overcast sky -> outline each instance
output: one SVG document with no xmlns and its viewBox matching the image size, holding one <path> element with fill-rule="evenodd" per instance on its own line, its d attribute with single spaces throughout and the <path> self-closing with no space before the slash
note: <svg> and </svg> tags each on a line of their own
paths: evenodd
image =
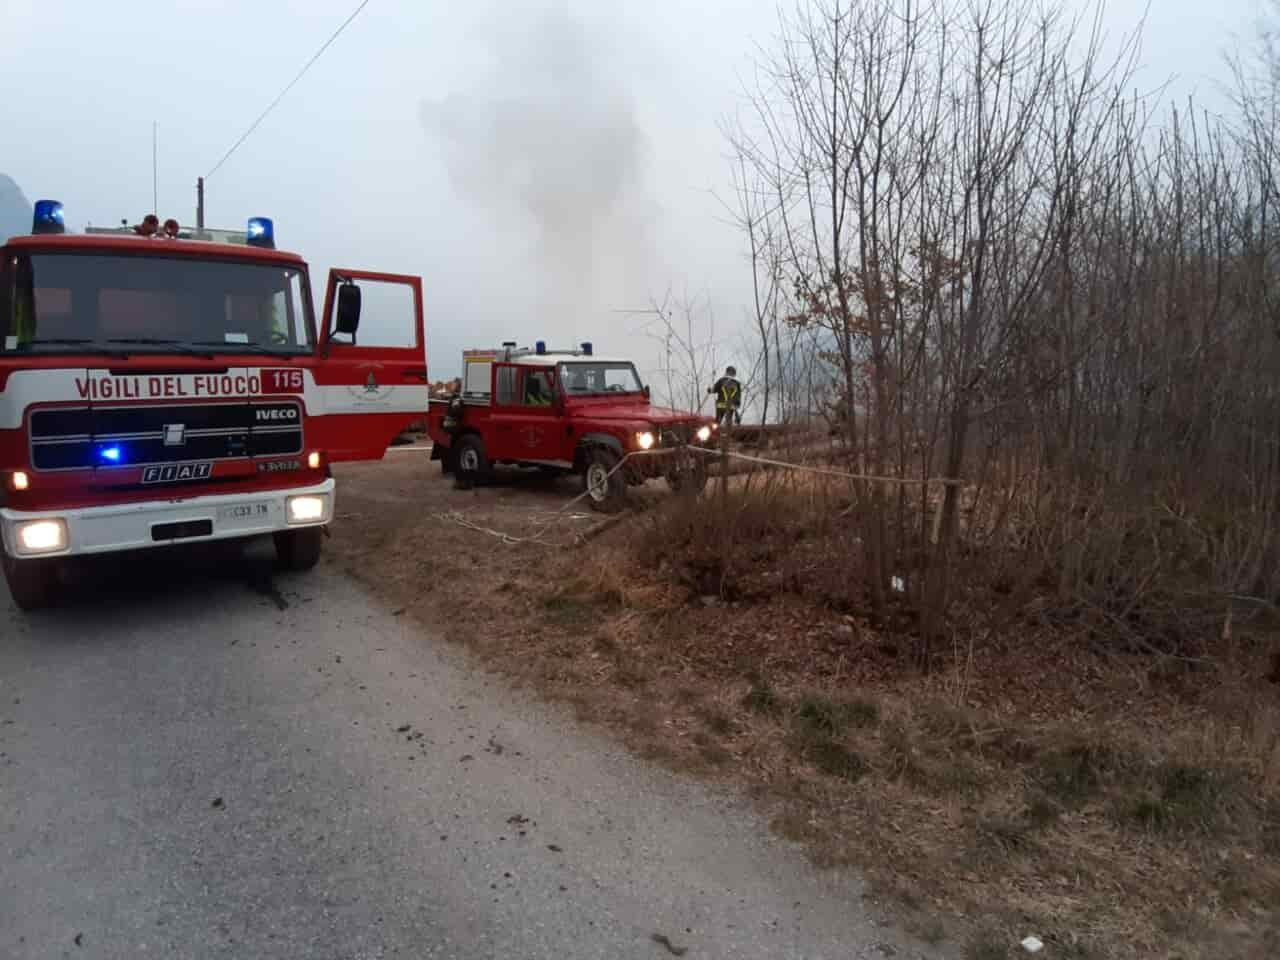
<svg viewBox="0 0 1280 960">
<path fill-rule="evenodd" d="M 727 194 L 728 163 L 719 123 L 740 108 L 755 46 L 771 44 L 777 18 L 775 4 L 745 0 L 526 3 L 373 0 L 263 124 L 207 183 L 208 225 L 240 228 L 251 214 L 274 217 L 279 245 L 309 260 L 316 288 L 330 265 L 422 274 L 425 282 L 429 360 L 435 377 L 454 374 L 462 347 L 540 339 L 569 344 L 588 338 L 610 353 L 632 352 L 647 371 L 657 366 L 655 346 L 621 310 L 643 307 L 670 288 L 708 297 L 715 309 L 719 360 L 745 363 L 732 330 L 744 317 L 748 281 L 741 238 L 726 222 L 717 195 Z M 1 0 L 0 13 L 0 165 L 31 198 L 61 199 L 71 228 L 137 219 L 152 208 L 151 129 L 159 121 L 159 216 L 194 222 L 195 185 L 356 4 L 356 0 Z M 1222 54 L 1236 36 L 1249 36 L 1259 0 L 1150 0 L 1138 85 L 1221 104 Z M 1148 4 L 1143 0 L 1110 0 L 1106 24 L 1116 34 L 1134 28 Z"/>
</svg>

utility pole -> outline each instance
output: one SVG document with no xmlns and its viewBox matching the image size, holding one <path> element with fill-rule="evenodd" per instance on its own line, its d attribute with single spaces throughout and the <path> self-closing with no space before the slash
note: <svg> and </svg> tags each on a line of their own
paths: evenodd
<svg viewBox="0 0 1280 960">
<path fill-rule="evenodd" d="M 196 223 L 198 232 L 203 233 L 204 227 L 204 177 L 198 177 L 196 186 L 197 194 Z"/>
</svg>

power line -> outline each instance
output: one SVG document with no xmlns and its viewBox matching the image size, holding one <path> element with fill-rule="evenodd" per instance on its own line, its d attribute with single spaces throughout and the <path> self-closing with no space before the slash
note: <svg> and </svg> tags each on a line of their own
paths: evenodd
<svg viewBox="0 0 1280 960">
<path fill-rule="evenodd" d="M 249 136 L 327 49 L 368 4 L 371 0 L 363 0 L 351 14 L 306 63 L 295 77 L 253 122 L 245 132 L 231 147 L 204 178 L 208 180 Z"/>
</svg>

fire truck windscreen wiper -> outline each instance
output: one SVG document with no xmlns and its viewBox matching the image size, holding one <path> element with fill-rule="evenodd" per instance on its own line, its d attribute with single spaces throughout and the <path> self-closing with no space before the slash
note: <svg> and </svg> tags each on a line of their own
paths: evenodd
<svg viewBox="0 0 1280 960">
<path fill-rule="evenodd" d="M 85 347 L 91 348 L 79 352 L 104 354 L 112 356 L 126 356 L 123 351 L 108 348 L 89 338 L 34 338 L 21 344 L 19 349 L 30 349 L 31 347 L 48 346 Z"/>
<path fill-rule="evenodd" d="M 303 345 L 287 346 L 283 349 L 262 344 L 257 341 L 235 341 L 231 342 L 217 341 L 192 341 L 193 345 L 198 346 L 216 348 L 216 352 L 235 353 L 253 352 L 283 357 L 295 357 L 309 353 L 309 348 Z"/>
<path fill-rule="evenodd" d="M 158 338 L 108 338 L 107 343 L 143 346 L 161 346 L 171 348 L 172 352 L 209 359 L 213 359 L 213 355 L 207 351 L 194 349 L 177 340 Z"/>
</svg>

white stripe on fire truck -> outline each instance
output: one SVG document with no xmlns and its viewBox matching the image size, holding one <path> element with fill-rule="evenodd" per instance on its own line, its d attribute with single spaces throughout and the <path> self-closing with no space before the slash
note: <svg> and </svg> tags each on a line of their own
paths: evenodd
<svg viewBox="0 0 1280 960">
<path fill-rule="evenodd" d="M 360 384 L 316 385 L 310 370 L 306 370 L 304 391 L 293 394 L 260 394 L 190 400 L 179 406 L 198 407 L 244 403 L 276 403 L 303 402 L 307 418 L 330 415 L 426 413 L 430 388 L 425 384 L 387 384 L 382 387 L 388 391 L 380 398 L 372 399 L 364 395 Z M 84 381 L 84 368 L 56 370 L 19 370 L 10 375 L 0 395 L 0 430 L 21 428 L 29 408 L 42 404 L 80 402 L 79 406 L 62 409 L 87 409 L 77 389 L 77 380 Z M 261 375 L 261 368 L 241 368 L 246 375 Z M 95 404 L 94 409 L 108 409 L 106 404 Z M 110 403 L 110 409 L 122 408 L 116 403 Z"/>
</svg>

